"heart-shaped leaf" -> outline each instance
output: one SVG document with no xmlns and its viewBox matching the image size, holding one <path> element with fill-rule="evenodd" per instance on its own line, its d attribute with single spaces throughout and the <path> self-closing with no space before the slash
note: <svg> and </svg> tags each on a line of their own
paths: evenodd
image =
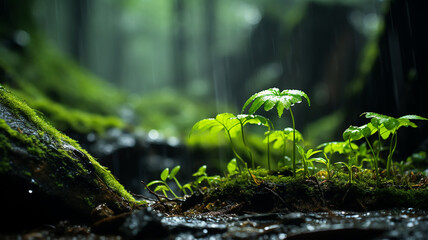
<svg viewBox="0 0 428 240">
<path fill-rule="evenodd" d="M 261 91 L 251 96 L 245 103 L 242 109 L 242 113 L 246 109 L 248 105 L 252 102 L 252 104 L 249 109 L 249 113 L 253 114 L 264 104 L 264 110 L 268 111 L 275 107 L 276 107 L 277 111 L 279 117 L 281 117 L 284 109 L 288 109 L 295 104 L 302 102 L 302 96 L 307 100 L 309 107 L 310 105 L 310 100 L 306 93 L 302 92 L 304 91 L 290 89 L 281 91 L 277 88 L 272 88 L 265 90 Z"/>
</svg>

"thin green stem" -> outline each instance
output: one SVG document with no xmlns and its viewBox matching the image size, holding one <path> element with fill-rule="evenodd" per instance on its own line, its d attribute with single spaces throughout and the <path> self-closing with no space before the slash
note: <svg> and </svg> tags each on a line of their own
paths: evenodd
<svg viewBox="0 0 428 240">
<path fill-rule="evenodd" d="M 177 178 L 175 177 L 173 178 L 175 182 L 181 191 L 183 191 L 184 194 L 187 195 L 187 192 L 186 191 L 179 182 Z"/>
<path fill-rule="evenodd" d="M 269 141 L 270 143 L 269 138 L 270 132 L 267 136 L 267 158 L 268 168 L 269 172 L 271 170 L 270 161 L 270 148 L 269 144 L 270 146 Z"/>
<path fill-rule="evenodd" d="M 391 176 L 392 174 L 392 157 L 395 151 L 397 144 L 397 133 L 393 133 L 393 135 L 391 137 L 391 141 L 389 149 L 389 153 L 387 163 L 387 168 L 388 176 Z"/>
<path fill-rule="evenodd" d="M 167 187 L 170 192 L 172 193 L 175 198 L 179 198 L 178 197 L 175 193 L 168 185 L 166 182 L 164 182 L 166 187 Z"/>
<path fill-rule="evenodd" d="M 374 163 L 375 173 L 376 175 L 377 187 L 379 187 L 380 183 L 379 175 L 378 170 L 378 160 L 376 155 L 368 139 L 367 138 L 366 136 L 365 139 L 373 155 L 374 161 L 373 159 Z"/>
<path fill-rule="evenodd" d="M 231 147 L 231 148 L 233 152 L 237 159 L 238 158 L 246 167 L 246 163 L 241 156 L 237 153 L 233 144 L 232 138 L 229 131 L 225 129 L 229 138 L 230 143 Z"/>
<path fill-rule="evenodd" d="M 249 155 L 251 163 L 252 163 L 252 168 L 255 169 L 255 165 L 254 160 L 252 156 L 251 150 L 249 148 L 246 144 L 244 133 L 244 125 L 241 121 L 241 120 L 237 119 L 240 121 L 241 131 L 242 141 L 247 151 L 248 156 Z"/>
<path fill-rule="evenodd" d="M 295 122 L 293 114 L 291 108 L 289 109 L 292 120 L 293 130 L 293 148 L 292 157 L 293 171 L 293 175 L 295 179 L 296 177 L 296 166 L 295 153 L 296 149 L 295 134 Z"/>
</svg>

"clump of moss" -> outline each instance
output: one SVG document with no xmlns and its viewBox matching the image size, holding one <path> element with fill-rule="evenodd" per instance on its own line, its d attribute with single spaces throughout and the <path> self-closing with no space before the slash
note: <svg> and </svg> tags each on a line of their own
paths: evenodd
<svg viewBox="0 0 428 240">
<path fill-rule="evenodd" d="M 208 206 L 218 202 L 225 203 L 229 206 L 240 204 L 240 213 L 248 211 L 252 212 L 305 211 L 345 210 L 356 211 L 362 211 L 395 208 L 406 208 L 410 207 L 422 209 L 428 209 L 428 178 L 423 177 L 416 182 L 403 185 L 396 185 L 392 182 L 385 181 L 381 186 L 377 187 L 376 182 L 370 174 L 362 174 L 351 185 L 347 180 L 347 174 L 338 174 L 329 180 L 319 176 L 312 176 L 308 178 L 287 176 L 287 169 L 275 171 L 269 171 L 262 168 L 251 170 L 252 177 L 246 172 L 222 178 L 211 187 L 205 190 L 205 196 L 201 202 L 193 208 L 186 207 L 188 212 L 209 211 Z"/>
</svg>

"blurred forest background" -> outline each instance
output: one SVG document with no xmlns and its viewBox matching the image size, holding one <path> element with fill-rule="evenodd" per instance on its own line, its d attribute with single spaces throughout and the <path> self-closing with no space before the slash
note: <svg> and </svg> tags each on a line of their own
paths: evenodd
<svg viewBox="0 0 428 240">
<path fill-rule="evenodd" d="M 313 103 L 310 110 L 304 109 L 297 127 L 303 128 L 311 121 L 332 113 L 344 104 L 350 83 L 356 76 L 366 44 L 377 36 L 383 20 L 384 1 L 289 1 L 215 0 L 199 1 L 195 0 L 117 1 L 106 0 L 84 1 L 65 1 L 35 1 L 33 10 L 38 24 L 51 42 L 96 75 L 117 87 L 140 96 L 151 96 L 153 106 L 172 91 L 195 102 L 215 102 L 215 112 L 238 111 L 247 98 L 256 92 L 271 87 L 283 89 L 300 89 L 308 93 Z M 187 109 L 179 109 L 175 106 L 168 109 L 172 115 Z M 148 127 L 163 128 L 155 125 L 158 121 L 154 120 Z M 337 121 L 344 121 L 343 116 L 336 116 Z M 199 119 L 212 116 L 200 115 Z M 143 108 L 149 109 L 150 104 Z M 169 106 L 162 106 L 160 110 Z"/>
<path fill-rule="evenodd" d="M 56 127 L 89 146 L 97 139 L 105 142 L 120 135 L 119 146 L 132 146 L 136 139 L 126 134 L 142 134 L 154 141 L 162 138 L 173 147 L 189 141 L 188 135 L 194 122 L 224 112 L 239 113 L 244 102 L 254 93 L 272 87 L 283 89 L 298 89 L 308 93 L 312 106 L 295 106 L 296 126 L 303 134 L 306 140 L 316 145 L 325 141 L 341 140 L 342 131 L 350 125 L 365 123 L 359 116 L 363 112 L 372 111 L 397 117 L 406 114 L 416 114 L 427 117 L 427 33 L 423 29 L 426 18 L 420 1 L 356 0 L 273 0 L 266 1 L 248 0 L 90 0 L 0 0 L 0 83 L 24 99 Z M 426 125 L 399 140 L 405 146 L 399 154 L 406 156 L 420 149 L 428 148 Z M 277 129 L 291 126 L 288 115 L 278 120 L 274 113 L 260 113 L 274 120 Z M 109 153 L 118 148 L 111 145 L 103 145 L 105 152 Z M 112 128 L 121 130 L 111 132 L 105 137 L 107 131 Z"/>
</svg>

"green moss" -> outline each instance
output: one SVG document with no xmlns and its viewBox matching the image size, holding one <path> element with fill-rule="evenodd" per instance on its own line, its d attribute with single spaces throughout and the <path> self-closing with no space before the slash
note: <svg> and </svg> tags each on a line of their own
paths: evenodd
<svg viewBox="0 0 428 240">
<path fill-rule="evenodd" d="M 55 140 L 59 153 L 50 152 L 46 146 L 33 136 L 29 136 L 13 129 L 6 123 L 4 119 L 0 119 L 0 136 L 2 132 L 18 140 L 26 145 L 28 150 L 41 158 L 40 154 L 48 153 L 52 155 L 59 154 L 67 157 L 74 161 L 78 161 L 73 158 L 70 155 L 63 145 L 65 143 L 69 144 L 82 153 L 88 158 L 94 167 L 98 176 L 104 181 L 106 185 L 130 202 L 135 204 L 135 200 L 114 177 L 108 170 L 100 165 L 93 157 L 80 147 L 78 143 L 60 132 L 40 118 L 33 109 L 10 93 L 0 86 L 0 102 L 5 106 L 14 111 L 17 116 L 23 116 L 32 123 L 34 124 L 39 131 L 45 132 Z M 76 162 L 82 170 L 87 171 L 80 162 Z"/>
<path fill-rule="evenodd" d="M 289 176 L 281 176 L 281 171 L 275 172 L 269 172 L 264 169 L 250 170 L 257 180 L 258 184 L 254 182 L 247 172 L 227 177 L 223 177 L 218 184 L 207 190 L 208 196 L 205 203 L 217 201 L 245 202 L 245 208 L 250 210 L 254 207 L 253 204 L 257 204 L 254 210 L 270 206 L 263 206 L 263 201 L 268 202 L 276 202 L 280 208 L 294 209 L 300 211 L 325 211 L 325 207 L 332 209 L 357 211 L 381 209 L 396 208 L 406 208 L 410 207 L 424 209 L 428 209 L 428 189 L 427 185 L 415 184 L 413 188 L 406 185 L 394 185 L 394 181 L 387 181 L 384 179 L 381 186 L 376 187 L 376 181 L 372 178 L 372 174 L 366 174 L 362 173 L 352 184 L 348 184 L 348 174 L 337 173 L 331 180 L 325 180 L 321 177 L 315 178 L 314 176 L 304 179 L 300 177 L 296 178 Z M 260 202 L 256 199 L 260 197 L 267 198 Z"/>
</svg>

